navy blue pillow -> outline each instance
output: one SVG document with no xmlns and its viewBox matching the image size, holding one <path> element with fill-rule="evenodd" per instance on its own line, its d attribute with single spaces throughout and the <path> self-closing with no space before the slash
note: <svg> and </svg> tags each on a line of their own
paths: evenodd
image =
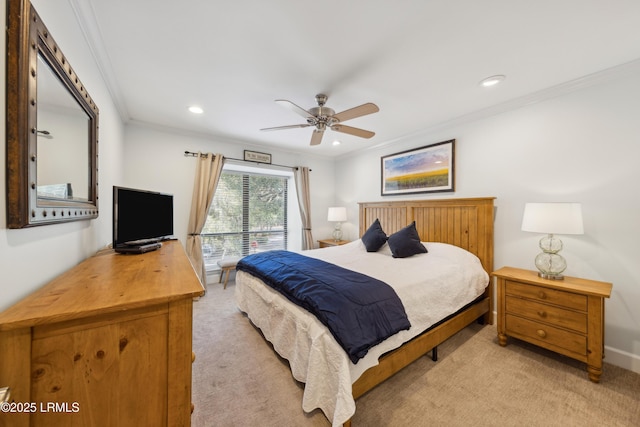
<svg viewBox="0 0 640 427">
<path fill-rule="evenodd" d="M 366 248 L 367 252 L 375 252 L 379 250 L 384 244 L 387 240 L 387 235 L 383 230 L 380 224 L 379 219 L 376 219 L 367 230 L 364 234 L 361 239 L 364 244 Z"/>
<path fill-rule="evenodd" d="M 424 245 L 420 242 L 420 238 L 415 226 L 415 221 L 409 225 L 388 237 L 388 243 L 394 258 L 406 258 L 421 253 L 427 253 L 427 250 Z"/>
</svg>

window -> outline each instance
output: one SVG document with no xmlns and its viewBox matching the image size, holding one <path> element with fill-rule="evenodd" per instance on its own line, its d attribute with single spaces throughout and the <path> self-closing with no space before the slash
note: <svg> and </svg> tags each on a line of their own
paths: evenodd
<svg viewBox="0 0 640 427">
<path fill-rule="evenodd" d="M 203 254 L 208 271 L 216 269 L 218 260 L 226 256 L 243 256 L 257 252 L 275 249 L 287 249 L 288 225 L 287 214 L 289 177 L 231 169 L 225 165 L 202 232 Z"/>
</svg>

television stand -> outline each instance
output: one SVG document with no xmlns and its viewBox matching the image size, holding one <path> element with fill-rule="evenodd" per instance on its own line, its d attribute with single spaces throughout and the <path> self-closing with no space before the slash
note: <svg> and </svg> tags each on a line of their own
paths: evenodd
<svg viewBox="0 0 640 427">
<path fill-rule="evenodd" d="M 129 254 L 140 254 L 156 250 L 162 247 L 162 243 L 158 242 L 151 243 L 138 245 L 133 245 L 119 246 L 113 249 L 118 253 Z"/>
<path fill-rule="evenodd" d="M 120 427 L 155 426 L 189 426 L 191 422 L 192 362 L 194 358 L 192 345 L 193 299 L 204 294 L 204 290 L 180 242 L 166 242 L 161 248 L 142 257 L 121 256 L 110 250 L 103 250 L 62 274 L 0 314 L 0 386 L 11 386 L 11 399 L 17 402 L 58 402 L 71 412 L 71 408 L 80 408 L 76 413 L 35 410 L 29 413 L 0 413 L 0 425 L 18 427 L 64 425 L 111 425 Z"/>
</svg>

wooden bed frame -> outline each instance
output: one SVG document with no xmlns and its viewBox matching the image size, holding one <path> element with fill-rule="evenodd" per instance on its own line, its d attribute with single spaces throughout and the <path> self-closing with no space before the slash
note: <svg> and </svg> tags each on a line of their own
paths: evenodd
<svg viewBox="0 0 640 427">
<path fill-rule="evenodd" d="M 359 203 L 359 233 L 361 237 L 376 218 L 380 221 L 382 228 L 388 235 L 399 230 L 414 221 L 422 241 L 448 243 L 465 249 L 478 257 L 487 273 L 493 272 L 493 239 L 494 197 L 481 198 L 417 200 Z M 443 342 L 476 320 L 481 319 L 487 324 L 493 324 L 493 284 L 491 280 L 482 298 L 455 316 L 381 357 L 378 365 L 367 370 L 352 386 L 352 392 L 355 400 Z M 351 419 L 343 425 L 351 426 Z"/>
</svg>

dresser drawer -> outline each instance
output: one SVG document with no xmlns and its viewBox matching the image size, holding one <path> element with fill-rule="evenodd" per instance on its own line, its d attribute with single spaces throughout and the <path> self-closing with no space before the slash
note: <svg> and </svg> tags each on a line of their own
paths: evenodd
<svg viewBox="0 0 640 427">
<path fill-rule="evenodd" d="M 553 304 L 568 308 L 585 311 L 587 310 L 587 297 L 583 295 L 551 289 L 544 287 L 520 283 L 506 280 L 506 294 L 528 298 L 542 302 Z"/>
<path fill-rule="evenodd" d="M 511 314 L 515 314 L 536 321 L 544 322 L 552 325 L 570 329 L 585 334 L 587 333 L 587 313 L 574 311 L 551 305 L 538 302 L 538 300 L 530 300 L 507 295 L 505 300 L 506 302 L 506 313 Z"/>
<path fill-rule="evenodd" d="M 584 335 L 573 333 L 563 329 L 558 328 L 516 316 L 507 313 L 506 318 L 506 330 L 507 334 L 513 333 L 517 338 L 518 334 L 528 340 L 531 339 L 543 346 L 547 343 L 581 355 L 586 355 L 587 343 L 587 337 Z"/>
</svg>

